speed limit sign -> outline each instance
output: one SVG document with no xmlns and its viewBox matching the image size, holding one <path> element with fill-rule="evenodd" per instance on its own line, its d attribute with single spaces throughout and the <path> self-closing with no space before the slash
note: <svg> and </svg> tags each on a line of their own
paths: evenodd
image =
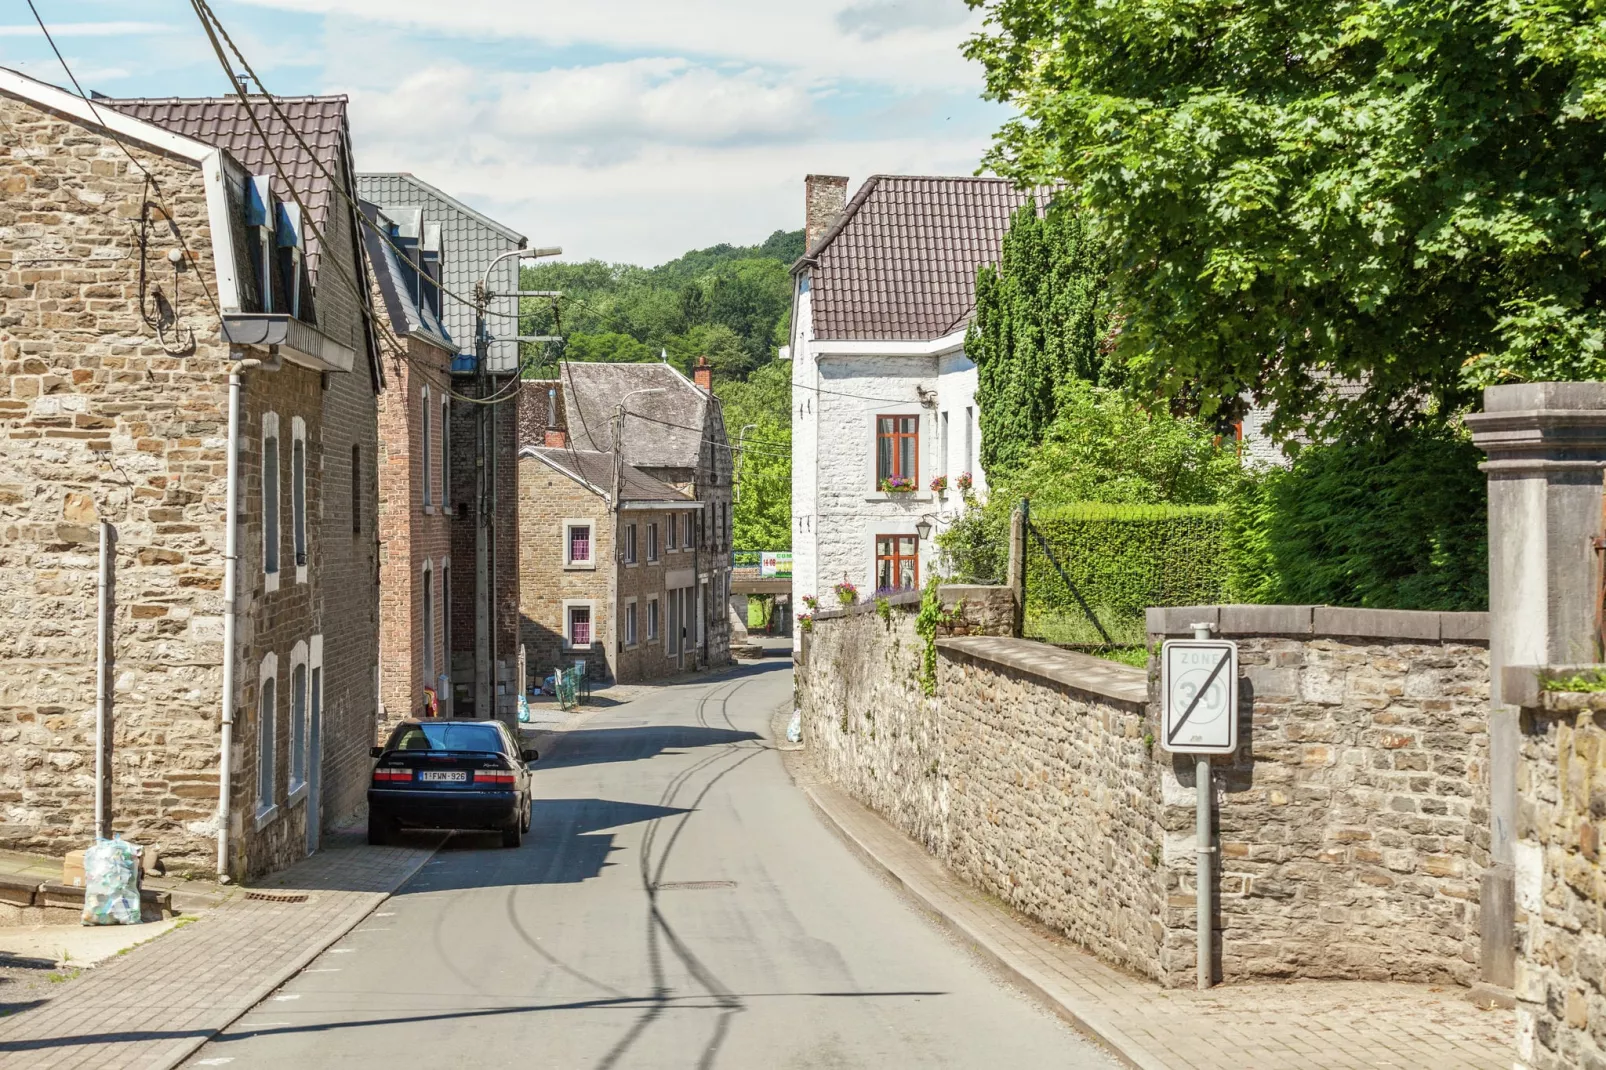
<svg viewBox="0 0 1606 1070">
<path fill-rule="evenodd" d="M 1229 754 L 1237 748 L 1238 723 L 1237 646 L 1230 640 L 1166 640 L 1162 652 L 1163 728 L 1160 742 L 1165 751 L 1202 754 Z"/>
</svg>

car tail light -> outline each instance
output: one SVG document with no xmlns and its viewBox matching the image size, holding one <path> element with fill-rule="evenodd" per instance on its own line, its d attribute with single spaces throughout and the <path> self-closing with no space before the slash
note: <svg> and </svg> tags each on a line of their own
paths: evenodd
<svg viewBox="0 0 1606 1070">
<path fill-rule="evenodd" d="M 382 769 L 376 768 L 373 773 L 373 781 L 378 782 L 401 781 L 410 781 L 412 777 L 412 769 Z"/>
<path fill-rule="evenodd" d="M 512 785 L 515 779 L 515 774 L 511 771 L 492 769 L 479 769 L 474 771 L 474 779 L 476 783 L 482 783 Z"/>
</svg>

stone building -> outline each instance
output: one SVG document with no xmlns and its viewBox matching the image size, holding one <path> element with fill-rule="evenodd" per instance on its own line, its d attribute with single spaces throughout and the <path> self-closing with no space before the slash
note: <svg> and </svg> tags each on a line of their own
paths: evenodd
<svg viewBox="0 0 1606 1070">
<path fill-rule="evenodd" d="M 438 574 L 430 580 L 441 614 L 438 637 L 443 649 L 435 675 L 448 677 L 450 692 L 439 692 L 440 710 L 458 716 L 514 717 L 519 669 L 519 566 L 516 518 L 517 482 L 519 345 L 517 341 L 519 251 L 527 249 L 527 238 L 409 173 L 368 173 L 356 177 L 361 195 L 398 223 L 398 242 L 408 249 L 413 242 L 438 284 L 434 314 L 450 347 L 450 376 L 432 373 L 431 397 L 451 391 L 466 397 L 507 397 L 504 403 L 485 405 L 455 399 L 447 406 L 443 448 L 450 455 L 440 476 L 440 499 L 432 504 L 450 532 L 450 544 L 443 556 L 453 565 L 447 585 Z M 481 281 L 488 283 L 482 378 L 475 313 L 470 301 Z M 387 712 L 401 696 L 385 695 Z M 421 610 L 421 588 L 412 603 Z"/>
<path fill-rule="evenodd" d="M 584 660 L 590 679 L 626 682 L 652 679 L 695 666 L 706 637 L 695 614 L 695 520 L 704 507 L 687 493 L 623 463 L 615 467 L 614 453 L 569 448 L 560 432 L 549 445 L 524 447 L 519 462 L 522 639 L 530 685 L 560 666 Z M 612 506 L 617 485 L 618 510 Z"/>
<path fill-rule="evenodd" d="M 607 452 L 613 448 L 613 429 L 620 405 L 626 413 L 621 434 L 623 463 L 690 496 L 700 504 L 688 535 L 692 574 L 690 605 L 692 652 L 679 655 L 682 666 L 689 668 L 725 665 L 730 661 L 731 631 L 728 604 L 731 567 L 731 507 L 733 466 L 721 407 L 712 390 L 711 371 L 702 360 L 690 380 L 668 363 L 623 364 L 566 362 L 560 365 L 554 419 L 562 419 L 570 442 L 577 450 Z M 539 407 L 545 400 L 538 389 L 532 401 Z"/>
<path fill-rule="evenodd" d="M 377 565 L 374 524 L 376 400 L 383 379 L 364 317 L 368 291 L 358 244 L 344 98 L 294 98 L 252 101 L 262 140 L 238 100 L 86 100 L 13 72 L 0 70 L 0 122 L 11 150 L 0 161 L 0 599 L 0 846 L 57 852 L 84 845 L 94 834 L 97 643 L 97 525 L 117 530 L 108 629 L 110 828 L 135 841 L 156 844 L 176 867 L 244 875 L 283 866 L 316 848 L 321 830 L 362 810 L 377 700 Z"/>
</svg>

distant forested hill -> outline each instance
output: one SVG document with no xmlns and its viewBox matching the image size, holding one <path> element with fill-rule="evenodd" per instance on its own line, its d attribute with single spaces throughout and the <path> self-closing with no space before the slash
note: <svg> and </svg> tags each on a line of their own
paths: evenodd
<svg viewBox="0 0 1606 1070">
<path fill-rule="evenodd" d="M 542 264 L 522 271 L 522 288 L 564 292 L 556 319 L 550 302 L 526 298 L 521 334 L 560 334 L 566 336 L 563 359 L 632 362 L 659 359 L 662 351 L 685 372 L 698 355 L 707 355 L 719 376 L 744 378 L 771 359 L 788 334 L 791 297 L 789 266 L 803 251 L 803 231 L 778 231 L 757 246 L 719 245 L 691 252 L 654 268 L 596 261 Z"/>
<path fill-rule="evenodd" d="M 777 231 L 758 246 L 719 245 L 691 252 L 654 268 L 599 262 L 547 263 L 521 271 L 522 289 L 560 291 L 566 296 L 556 306 L 544 299 L 524 299 L 520 334 L 563 336 L 561 347 L 542 346 L 542 359 L 528 374 L 551 375 L 551 360 L 640 362 L 660 359 L 662 352 L 687 375 L 697 356 L 706 354 L 715 370 L 715 391 L 722 403 L 731 444 L 744 446 L 736 461 L 739 492 L 732 511 L 736 549 L 789 550 L 791 546 L 790 481 L 790 365 L 775 362 L 777 346 L 785 344 L 790 330 L 791 296 L 790 265 L 804 252 L 804 232 Z"/>
</svg>

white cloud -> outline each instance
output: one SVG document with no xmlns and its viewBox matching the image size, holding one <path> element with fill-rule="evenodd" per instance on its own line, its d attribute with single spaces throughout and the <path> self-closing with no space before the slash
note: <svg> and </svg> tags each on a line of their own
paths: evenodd
<svg viewBox="0 0 1606 1070">
<path fill-rule="evenodd" d="M 125 21 L 119 22 L 46 23 L 52 37 L 58 38 L 77 37 L 109 37 L 166 33 L 172 30 L 172 26 L 158 23 Z M 0 25 L 0 37 L 23 37 L 40 35 L 41 31 L 36 23 Z"/>
<path fill-rule="evenodd" d="M 913 88 L 974 85 L 979 73 L 959 54 L 959 44 L 982 20 L 959 0 L 829 0 L 785 4 L 744 0 L 596 0 L 566 4 L 509 3 L 505 0 L 461 0 L 447 5 L 434 0 L 241 0 L 258 6 L 358 19 L 440 35 L 527 39 L 555 46 L 599 46 L 617 52 L 737 58 L 769 69 L 790 68 L 817 77 L 848 77 Z"/>
</svg>

